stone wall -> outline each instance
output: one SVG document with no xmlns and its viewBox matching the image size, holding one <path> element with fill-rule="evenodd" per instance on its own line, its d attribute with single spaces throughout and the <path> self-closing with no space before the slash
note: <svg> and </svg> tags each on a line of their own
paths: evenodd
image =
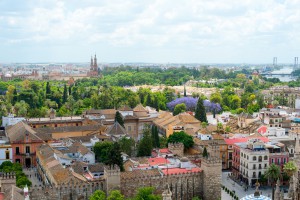
<svg viewBox="0 0 300 200">
<path fill-rule="evenodd" d="M 73 183 L 59 185 L 58 187 L 44 186 L 35 186 L 31 187 L 29 192 L 30 200 L 88 200 L 90 195 L 91 195 L 97 190 L 101 190 L 106 191 L 105 185 L 105 181 L 104 179 L 99 181 L 91 183 L 77 184 L 78 183 L 73 184 Z"/>
<path fill-rule="evenodd" d="M 142 178 L 121 178 L 121 191 L 125 196 L 130 197 L 134 196 L 136 193 L 138 188 L 150 186 L 155 188 L 157 194 L 162 194 L 163 192 L 169 183 L 169 187 L 172 193 L 172 199 L 177 200 L 185 200 L 183 199 L 189 200 L 196 196 L 202 197 L 202 172 L 198 172 L 196 173 L 192 173 L 180 174 L 165 176 L 159 175 L 161 176 L 146 176 Z"/>
</svg>

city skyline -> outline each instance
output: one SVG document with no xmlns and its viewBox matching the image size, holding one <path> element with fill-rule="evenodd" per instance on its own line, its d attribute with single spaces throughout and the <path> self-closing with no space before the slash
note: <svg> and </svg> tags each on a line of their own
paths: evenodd
<svg viewBox="0 0 300 200">
<path fill-rule="evenodd" d="M 0 63 L 28 62 L 32 63 L 43 62 L 82 62 L 87 63 L 91 54 L 97 53 L 99 63 L 126 63 L 130 62 L 159 63 L 272 63 L 273 57 L 278 57 L 278 63 L 293 63 L 294 57 L 298 57 L 300 40 L 297 35 L 300 29 L 300 5 L 297 0 L 237 1 L 228 0 L 202 1 L 189 0 L 182 3 L 178 1 L 156 1 L 152 2 L 133 0 L 117 1 L 63 1 L 21 1 L 15 0 L 11 1 L 5 0 L 0 2 L 0 43 Z"/>
</svg>

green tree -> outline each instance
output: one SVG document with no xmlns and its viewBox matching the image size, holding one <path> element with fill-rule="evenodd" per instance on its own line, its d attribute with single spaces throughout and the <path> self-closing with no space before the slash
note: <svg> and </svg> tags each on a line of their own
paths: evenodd
<svg viewBox="0 0 300 200">
<path fill-rule="evenodd" d="M 144 187 L 139 189 L 137 194 L 134 199 L 137 200 L 160 200 L 162 199 L 161 196 L 157 195 L 154 194 L 154 188 L 152 187 Z"/>
<path fill-rule="evenodd" d="M 125 128 L 124 123 L 123 117 L 122 116 L 120 112 L 118 111 L 117 110 L 115 117 L 115 122 L 118 122 L 121 126 Z"/>
<path fill-rule="evenodd" d="M 110 161 L 109 155 L 112 148 L 113 144 L 114 143 L 106 141 L 104 142 L 98 142 L 94 145 L 93 150 L 95 153 L 96 158 L 98 162 L 102 162 L 106 164 L 109 164 L 109 159 Z"/>
<path fill-rule="evenodd" d="M 268 168 L 266 172 L 265 173 L 266 179 L 267 177 L 270 183 L 271 181 L 272 189 L 272 197 L 274 197 L 274 193 L 275 185 L 276 180 L 280 178 L 280 170 L 279 166 L 275 165 L 273 162 Z"/>
<path fill-rule="evenodd" d="M 195 118 L 202 122 L 208 122 L 207 120 L 205 108 L 203 104 L 203 99 L 201 98 L 199 98 L 197 104 L 197 106 L 195 112 Z"/>
<path fill-rule="evenodd" d="M 132 138 L 122 137 L 119 141 L 121 151 L 127 154 L 127 155 L 132 156 L 133 150 L 135 146 L 135 142 Z"/>
<path fill-rule="evenodd" d="M 109 159 L 108 163 L 109 165 L 113 165 L 115 164 L 119 166 L 121 171 L 124 171 L 123 160 L 121 154 L 120 146 L 119 143 L 115 142 L 112 147 L 110 151 L 109 152 Z"/>
<path fill-rule="evenodd" d="M 168 138 L 168 143 L 183 143 L 185 149 L 191 148 L 194 144 L 193 137 L 189 135 L 183 131 L 179 131 L 181 132 L 175 132 L 171 135 Z"/>
<path fill-rule="evenodd" d="M 204 147 L 202 154 L 202 156 L 206 158 L 207 156 L 208 158 L 208 153 L 206 147 Z"/>
<path fill-rule="evenodd" d="M 68 96 L 68 90 L 66 84 L 64 84 L 63 98 L 63 101 L 61 102 L 66 103 L 67 102 Z"/>
<path fill-rule="evenodd" d="M 173 114 L 175 116 L 181 113 L 186 111 L 186 105 L 183 103 L 179 104 L 177 104 L 174 109 Z"/>
<path fill-rule="evenodd" d="M 149 126 L 146 126 L 143 131 L 143 137 L 139 142 L 138 147 L 138 151 L 137 156 L 150 156 L 151 154 L 152 148 L 153 148 L 152 144 L 151 131 Z"/>
<path fill-rule="evenodd" d="M 198 197 L 193 197 L 192 200 L 202 200 Z"/>
<path fill-rule="evenodd" d="M 290 177 L 296 172 L 297 172 L 297 168 L 296 164 L 292 161 L 287 162 L 289 163 L 285 163 L 283 169 L 286 174 Z"/>
<path fill-rule="evenodd" d="M 214 103 L 218 103 L 221 104 L 222 100 L 221 94 L 218 92 L 211 94 L 210 101 Z"/>
<path fill-rule="evenodd" d="M 158 130 L 156 126 L 153 125 L 151 128 L 151 135 L 152 139 L 153 147 L 160 147 L 159 140 Z"/>
<path fill-rule="evenodd" d="M 112 190 L 111 192 L 110 190 L 109 197 L 108 195 L 107 200 L 124 200 L 124 198 L 125 200 L 124 195 L 123 196 L 119 190 Z"/>
<path fill-rule="evenodd" d="M 16 180 L 16 183 L 17 187 L 23 188 L 27 185 L 29 187 L 33 184 L 31 182 L 26 176 L 22 176 Z"/>
<path fill-rule="evenodd" d="M 89 198 L 89 200 L 106 200 L 106 196 L 104 192 L 100 190 L 96 190 Z"/>
<path fill-rule="evenodd" d="M 46 96 L 51 94 L 51 89 L 50 84 L 48 81 L 46 84 Z"/>
</svg>

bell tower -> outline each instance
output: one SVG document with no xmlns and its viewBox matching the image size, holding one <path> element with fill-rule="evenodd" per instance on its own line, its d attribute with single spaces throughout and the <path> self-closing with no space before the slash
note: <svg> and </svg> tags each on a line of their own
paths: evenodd
<svg viewBox="0 0 300 200">
<path fill-rule="evenodd" d="M 97 62 L 97 58 L 95 53 L 94 61 L 93 70 L 96 71 L 97 71 L 98 67 Z"/>
</svg>

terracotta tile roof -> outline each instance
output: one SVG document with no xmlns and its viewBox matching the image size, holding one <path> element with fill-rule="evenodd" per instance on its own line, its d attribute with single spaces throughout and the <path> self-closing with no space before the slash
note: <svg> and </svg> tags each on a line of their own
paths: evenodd
<svg viewBox="0 0 300 200">
<path fill-rule="evenodd" d="M 104 165 L 101 163 L 95 163 L 97 164 L 92 164 L 88 166 L 88 170 L 93 173 L 102 172 L 104 172 Z"/>
<path fill-rule="evenodd" d="M 87 125 L 85 126 L 72 126 L 54 127 L 49 127 L 35 128 L 34 130 L 41 133 L 52 133 L 67 132 L 84 131 L 96 131 L 101 129 L 102 125 Z"/>
<path fill-rule="evenodd" d="M 22 121 L 14 125 L 8 127 L 6 131 L 8 137 L 12 143 L 20 141 L 24 141 L 26 136 L 27 134 L 29 138 L 31 140 L 41 141 L 43 140 L 36 135 L 36 131 L 34 130 L 29 126 Z"/>
<path fill-rule="evenodd" d="M 148 160 L 148 164 L 152 166 L 163 165 L 168 164 L 166 163 L 170 163 L 168 160 L 162 157 L 158 157 L 156 158 L 149 158 Z"/>
<path fill-rule="evenodd" d="M 246 142 L 251 138 L 247 137 L 246 138 L 242 138 L 228 139 L 224 139 L 224 141 L 225 141 L 227 145 L 232 145 L 236 143 L 242 143 Z M 270 140 L 266 137 L 255 137 L 258 139 L 262 140 L 263 142 L 267 142 Z"/>
<path fill-rule="evenodd" d="M 134 112 L 133 115 L 135 117 L 140 118 L 144 117 L 148 117 L 150 115 L 146 112 L 142 112 L 138 111 L 140 112 Z"/>
<path fill-rule="evenodd" d="M 111 127 L 110 126 L 106 132 L 107 135 L 127 135 L 127 133 L 124 127 L 123 127 L 117 122 L 115 122 Z"/>
<path fill-rule="evenodd" d="M 138 104 L 133 110 L 135 112 L 146 112 L 148 111 L 144 108 L 142 104 Z"/>
<path fill-rule="evenodd" d="M 81 154 L 82 155 L 86 155 L 87 153 L 91 153 L 91 151 L 86 147 L 79 142 L 75 141 L 72 145 L 68 146 L 64 146 L 66 147 L 62 149 L 59 149 L 60 152 L 64 154 L 71 153 L 77 153 L 77 152 Z"/>
<path fill-rule="evenodd" d="M 11 186 L 7 191 L 6 190 L 4 196 L 6 197 L 1 199 L 8 200 L 24 200 L 24 196 L 23 191 L 21 188 L 14 186 L 16 185 L 11 185 Z"/>
<path fill-rule="evenodd" d="M 183 168 L 171 168 L 169 169 L 163 169 L 161 170 L 164 175 L 173 175 L 178 174 L 193 173 L 199 172 L 203 171 L 199 168 L 193 168 L 189 169 Z"/>
<path fill-rule="evenodd" d="M 117 110 L 122 111 L 132 111 L 134 110 L 127 105 L 125 105 L 121 107 Z"/>
<path fill-rule="evenodd" d="M 241 113 L 237 116 L 240 117 L 248 119 L 254 119 L 252 115 L 251 114 L 242 112 L 243 113 Z"/>
</svg>

